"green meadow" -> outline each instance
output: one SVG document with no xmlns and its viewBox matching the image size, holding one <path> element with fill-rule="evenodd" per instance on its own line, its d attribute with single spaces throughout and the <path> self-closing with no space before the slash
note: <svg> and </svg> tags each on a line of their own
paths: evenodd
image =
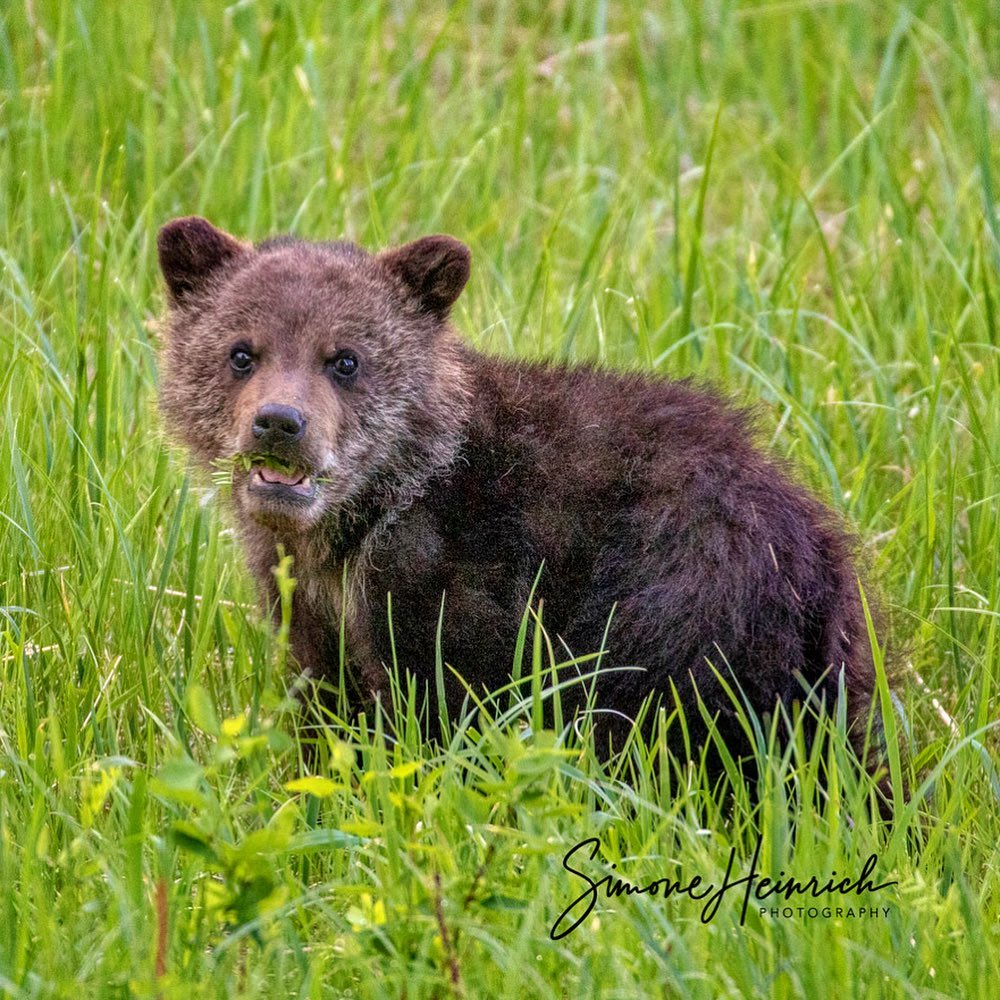
<svg viewBox="0 0 1000 1000">
<path fill-rule="evenodd" d="M 417 2 L 6 0 L 0 9 L 0 995 L 6 998 L 183 998 L 975 997 L 993 995 L 1000 978 L 1000 773 L 1000 404 L 1000 18 L 994 3 L 917 0 Z M 418 723 L 422 705 L 404 676 L 377 714 L 352 720 L 337 685 L 325 692 L 297 680 L 286 633 L 262 620 L 216 484 L 165 441 L 155 405 L 163 294 L 154 249 L 159 225 L 195 213 L 242 237 L 348 238 L 374 248 L 444 231 L 471 245 L 474 274 L 452 317 L 470 344 L 505 355 L 584 360 L 718 383 L 737 403 L 758 406 L 761 442 L 840 512 L 859 537 L 866 597 L 885 611 L 874 727 L 885 732 L 880 786 L 846 749 L 844 712 L 832 712 L 807 746 L 800 719 L 745 719 L 759 750 L 752 782 L 730 761 L 722 782 L 664 752 L 663 731 L 685 720 L 662 716 L 658 735 L 603 763 L 574 726 L 539 726 L 559 643 L 527 608 L 511 667 L 526 683 L 491 695 L 428 742 Z M 745 884 L 727 890 L 712 913 L 694 895 L 749 874 L 756 851 L 759 876 L 895 882 L 882 890 L 744 901 Z M 591 837 L 570 866 L 665 892 L 599 893 L 556 921 L 589 883 L 563 866 L 567 850 Z"/>
</svg>

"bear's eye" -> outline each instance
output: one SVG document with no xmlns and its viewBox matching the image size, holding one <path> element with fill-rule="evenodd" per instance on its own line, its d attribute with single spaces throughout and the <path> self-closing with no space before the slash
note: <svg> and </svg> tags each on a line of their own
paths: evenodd
<svg viewBox="0 0 1000 1000">
<path fill-rule="evenodd" d="M 250 373 L 253 366 L 253 357 L 249 349 L 244 345 L 238 345 L 233 347 L 230 353 L 230 365 L 234 373 L 242 376 Z"/>
<path fill-rule="evenodd" d="M 328 372 L 343 380 L 349 379 L 356 375 L 359 369 L 359 362 L 357 357 L 352 351 L 342 350 L 326 362 L 325 366 Z"/>
</svg>

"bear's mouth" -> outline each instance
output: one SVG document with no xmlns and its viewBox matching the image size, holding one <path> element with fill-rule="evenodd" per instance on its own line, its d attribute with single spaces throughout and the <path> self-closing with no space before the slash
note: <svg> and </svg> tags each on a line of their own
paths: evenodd
<svg viewBox="0 0 1000 1000">
<path fill-rule="evenodd" d="M 255 458 L 251 464 L 248 489 L 253 492 L 280 500 L 290 500 L 296 502 L 310 501 L 316 496 L 316 481 L 305 469 L 289 466 L 269 457 Z"/>
</svg>

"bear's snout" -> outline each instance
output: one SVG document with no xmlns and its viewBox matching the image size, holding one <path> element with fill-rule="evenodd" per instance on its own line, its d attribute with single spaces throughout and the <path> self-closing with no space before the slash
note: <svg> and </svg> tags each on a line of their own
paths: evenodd
<svg viewBox="0 0 1000 1000">
<path fill-rule="evenodd" d="M 259 446 L 264 449 L 274 446 L 285 446 L 300 441 L 305 432 L 306 419 L 299 409 L 288 405 L 276 403 L 267 403 L 260 407 L 253 418 L 252 433 Z"/>
</svg>

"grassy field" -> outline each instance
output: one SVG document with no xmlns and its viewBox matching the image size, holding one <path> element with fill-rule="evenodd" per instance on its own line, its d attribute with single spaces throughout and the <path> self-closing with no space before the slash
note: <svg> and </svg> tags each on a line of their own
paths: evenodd
<svg viewBox="0 0 1000 1000">
<path fill-rule="evenodd" d="M 0 984 L 3 997 L 503 997 L 990 996 L 1000 980 L 1000 789 L 995 721 L 1000 713 L 1000 215 L 1000 20 L 991 2 L 769 2 L 340 2 L 128 3 L 115 0 L 8 0 L 0 12 Z M 501 354 L 577 358 L 718 380 L 738 401 L 761 402 L 765 441 L 859 530 L 871 587 L 890 612 L 898 678 L 878 709 L 888 733 L 889 818 L 872 818 L 873 783 L 844 750 L 843 720 L 830 719 L 812 750 L 762 737 L 759 787 L 710 790 L 700 771 L 671 765 L 656 741 L 603 766 L 574 735 L 530 730 L 535 704 L 502 693 L 487 706 L 493 722 L 454 726 L 437 744 L 421 741 L 404 684 L 389 711 L 402 739 L 386 742 L 380 717 L 351 729 L 329 720 L 317 773 L 306 781 L 285 638 L 267 629 L 212 487 L 164 443 L 155 409 L 157 321 L 164 302 L 155 261 L 155 230 L 171 216 L 196 212 L 247 238 L 286 231 L 379 246 L 442 230 L 473 247 L 474 274 L 453 318 L 468 341 Z M 567 850 L 597 836 L 601 855 L 578 868 L 644 885 L 659 877 L 719 883 L 747 874 L 758 841 L 760 874 L 857 876 L 873 853 L 879 893 L 819 899 L 819 907 L 880 907 L 871 913 L 761 913 L 734 888 L 709 920 L 689 895 L 604 895 L 575 931 L 554 941 L 549 931 L 585 883 L 562 866 Z M 542 683 L 551 655 L 544 633 L 526 616 L 522 667 Z"/>
</svg>

